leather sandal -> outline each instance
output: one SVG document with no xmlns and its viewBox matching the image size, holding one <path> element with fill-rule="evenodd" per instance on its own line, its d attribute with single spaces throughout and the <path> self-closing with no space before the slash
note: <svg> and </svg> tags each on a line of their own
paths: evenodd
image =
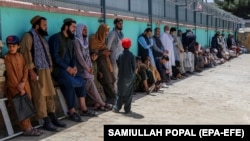
<svg viewBox="0 0 250 141">
<path fill-rule="evenodd" d="M 33 128 L 24 132 L 23 133 L 24 136 L 39 136 L 43 133 L 41 131 L 35 128 Z"/>
<path fill-rule="evenodd" d="M 96 112 L 89 109 L 85 110 L 87 111 L 82 111 L 80 115 L 83 116 L 87 116 L 94 117 L 98 116 Z"/>
<path fill-rule="evenodd" d="M 94 108 L 94 110 L 99 111 L 105 111 L 109 110 L 104 107 L 100 106 L 96 108 Z"/>
<path fill-rule="evenodd" d="M 111 104 L 106 103 L 104 107 L 105 108 L 108 110 L 112 110 L 113 109 L 113 105 Z"/>
</svg>

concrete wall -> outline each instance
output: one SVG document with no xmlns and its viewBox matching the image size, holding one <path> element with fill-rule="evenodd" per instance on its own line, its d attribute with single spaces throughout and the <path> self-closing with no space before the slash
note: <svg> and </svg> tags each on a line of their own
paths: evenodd
<svg viewBox="0 0 250 141">
<path fill-rule="evenodd" d="M 49 35 L 59 32 L 63 22 L 63 19 L 67 18 L 71 18 L 77 21 L 77 23 L 83 23 L 87 25 L 89 29 L 89 35 L 95 33 L 97 29 L 100 24 L 98 21 L 98 17 L 94 17 L 84 16 L 66 14 L 47 12 L 37 11 L 24 9 L 1 7 L 1 20 L 2 18 L 1 26 L 2 40 L 5 42 L 6 37 L 9 35 L 16 35 L 21 38 L 23 34 L 24 33 L 31 29 L 30 19 L 34 16 L 39 15 L 43 16 L 47 18 L 48 27 L 48 31 Z M 137 39 L 138 35 L 142 33 L 147 26 L 147 23 L 138 21 L 134 21 L 124 20 L 124 29 L 123 27 L 124 36 L 132 39 L 132 45 L 131 49 L 136 55 L 137 53 Z M 112 30 L 113 26 L 113 19 L 112 19 L 107 18 L 106 22 L 111 28 Z M 6 53 L 7 49 L 6 45 L 3 49 L 3 53 Z"/>
<path fill-rule="evenodd" d="M 66 18 L 70 18 L 74 19 L 79 23 L 83 23 L 87 25 L 89 29 L 89 35 L 95 33 L 100 23 L 98 22 L 99 16 L 92 16 L 76 14 L 73 14 L 69 12 L 57 12 L 46 10 L 35 10 L 35 8 L 27 8 L 5 7 L 1 7 L 0 12 L 1 23 L 0 26 L 1 35 L 2 39 L 0 39 L 4 41 L 8 35 L 16 35 L 21 38 L 23 33 L 27 32 L 31 27 L 30 20 L 33 16 L 38 15 L 43 16 L 47 18 L 48 26 L 48 31 L 49 35 L 59 32 L 62 25 L 62 21 Z M 137 56 L 137 40 L 138 36 L 142 33 L 147 26 L 147 21 L 132 19 L 128 19 L 130 20 L 125 19 L 124 22 L 124 29 L 123 27 L 124 36 L 132 39 L 132 44 L 131 51 Z M 211 39 L 215 32 L 215 29 L 209 29 L 208 32 L 206 28 L 200 28 L 196 27 L 196 29 L 197 41 L 204 47 L 209 46 Z M 113 29 L 113 21 L 114 17 L 112 18 L 106 18 L 106 23 Z M 163 31 L 164 23 L 159 23 L 153 22 L 153 29 L 158 26 L 162 29 L 160 30 Z M 179 26 L 179 28 L 185 32 L 186 26 Z M 3 53 L 4 55 L 7 51 L 6 45 L 3 49 Z M 226 30 L 225 33 L 229 33 Z M 177 26 L 173 24 L 172 26 Z"/>
</svg>

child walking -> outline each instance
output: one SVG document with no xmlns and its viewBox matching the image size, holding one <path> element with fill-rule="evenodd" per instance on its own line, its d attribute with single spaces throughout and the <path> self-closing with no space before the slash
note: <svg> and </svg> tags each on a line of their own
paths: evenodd
<svg viewBox="0 0 250 141">
<path fill-rule="evenodd" d="M 113 110 L 113 112 L 116 112 L 117 114 L 124 104 L 124 109 L 125 113 L 130 113 L 131 111 L 131 107 L 133 91 L 133 85 L 135 76 L 136 64 L 136 58 L 133 54 L 129 49 L 131 46 L 131 41 L 129 38 L 126 38 L 122 39 L 122 45 L 124 49 L 123 53 L 120 54 L 117 60 L 118 72 L 118 91 L 115 104 Z"/>
<path fill-rule="evenodd" d="M 16 36 L 8 36 L 6 39 L 6 43 L 8 48 L 8 52 L 5 56 L 4 59 L 6 68 L 7 76 L 7 86 L 6 84 L 7 90 L 7 95 L 8 99 L 12 104 L 12 98 L 19 94 L 23 95 L 27 93 L 31 100 L 31 93 L 30 86 L 28 80 L 28 69 L 25 63 L 25 61 L 22 55 L 18 52 L 17 51 L 19 48 L 19 38 Z M 39 130 L 33 127 L 31 124 L 30 117 L 19 122 L 19 126 L 26 136 L 38 136 L 42 134 L 43 133 Z"/>
</svg>

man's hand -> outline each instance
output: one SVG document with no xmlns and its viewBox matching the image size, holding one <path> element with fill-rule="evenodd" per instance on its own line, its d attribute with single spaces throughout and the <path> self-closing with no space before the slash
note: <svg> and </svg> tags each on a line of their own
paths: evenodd
<svg viewBox="0 0 250 141">
<path fill-rule="evenodd" d="M 24 89 L 25 83 L 24 82 L 20 82 L 17 86 L 17 89 L 20 91 Z"/>
<path fill-rule="evenodd" d="M 30 69 L 29 72 L 30 80 L 33 81 L 37 81 L 37 76 L 36 72 L 32 69 Z"/>
<path fill-rule="evenodd" d="M 168 55 L 169 51 L 168 53 L 168 50 L 166 50 L 163 52 L 163 56 Z"/>
<path fill-rule="evenodd" d="M 135 74 L 137 74 L 139 69 L 140 68 L 136 68 L 135 70 Z"/>
<path fill-rule="evenodd" d="M 24 89 L 22 90 L 20 90 L 20 95 L 23 96 L 26 92 Z"/>
<path fill-rule="evenodd" d="M 100 71 L 98 74 L 99 78 L 102 78 L 103 76 L 103 75 Z"/>
<path fill-rule="evenodd" d="M 66 71 L 71 75 L 73 76 L 75 72 L 75 70 L 71 67 L 67 67 Z"/>
<path fill-rule="evenodd" d="M 73 67 L 73 76 L 76 76 L 77 72 L 77 67 Z"/>
<path fill-rule="evenodd" d="M 170 70 L 168 68 L 166 71 L 166 74 L 170 74 Z"/>
<path fill-rule="evenodd" d="M 107 49 L 106 48 L 103 52 L 104 55 L 108 57 L 109 56 L 111 55 L 111 52 Z"/>
<path fill-rule="evenodd" d="M 91 75 L 93 73 L 93 69 L 90 67 L 88 67 L 87 70 Z"/>
</svg>

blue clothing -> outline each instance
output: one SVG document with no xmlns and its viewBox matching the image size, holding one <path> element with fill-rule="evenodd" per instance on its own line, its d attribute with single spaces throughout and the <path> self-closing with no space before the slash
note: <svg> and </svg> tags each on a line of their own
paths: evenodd
<svg viewBox="0 0 250 141">
<path fill-rule="evenodd" d="M 141 56 L 142 58 L 146 56 L 149 56 L 151 60 L 152 65 L 155 67 L 156 67 L 155 62 L 155 61 L 152 49 L 153 47 L 153 38 L 149 38 L 144 35 L 140 35 L 138 39 L 138 46 L 139 44 L 138 49 L 139 49 L 138 52 L 138 56 Z"/>
<path fill-rule="evenodd" d="M 219 44 L 218 46 L 217 36 L 215 34 L 212 38 L 211 45 L 211 47 L 217 49 L 218 52 L 219 50 L 219 46 L 218 48 Z"/>
<path fill-rule="evenodd" d="M 74 94 L 79 98 L 80 97 L 86 97 L 85 82 L 80 75 L 75 75 L 77 76 L 73 77 L 68 73 L 67 72 L 62 70 L 62 71 L 58 72 L 60 73 L 57 75 L 61 77 L 58 77 L 57 81 L 59 84 L 61 90 L 64 96 L 67 103 L 68 109 L 70 109 L 76 107 L 76 98 Z"/>
<path fill-rule="evenodd" d="M 76 67 L 76 58 L 75 54 L 73 41 L 69 38 L 65 37 L 63 33 L 61 32 L 60 32 L 53 35 L 49 38 L 50 51 L 53 62 L 53 66 L 54 78 L 57 82 L 58 83 L 67 103 L 68 107 L 68 109 L 70 109 L 74 108 L 77 104 L 75 99 L 75 95 L 78 97 L 84 97 L 86 96 L 85 83 L 83 78 L 78 74 L 75 76 L 70 75 L 66 70 L 69 67 Z"/>
<path fill-rule="evenodd" d="M 72 40 L 70 39 L 65 37 L 62 32 L 60 32 L 53 35 L 49 38 L 49 43 L 51 56 L 54 64 L 52 64 L 56 66 L 55 67 L 66 70 L 68 66 L 69 67 L 73 67 L 76 66 L 76 59 L 74 51 L 74 45 Z M 63 52 L 65 53 L 60 53 Z"/>
<path fill-rule="evenodd" d="M 32 28 L 29 32 L 30 32 L 31 35 L 32 33 L 33 41 L 33 47 L 32 52 L 33 50 L 34 55 L 33 57 L 35 66 L 37 70 L 44 69 L 51 67 L 50 61 L 49 57 L 50 59 L 50 54 L 48 53 L 49 47 L 47 42 L 43 42 L 40 37 L 35 30 L 35 29 Z"/>
</svg>

